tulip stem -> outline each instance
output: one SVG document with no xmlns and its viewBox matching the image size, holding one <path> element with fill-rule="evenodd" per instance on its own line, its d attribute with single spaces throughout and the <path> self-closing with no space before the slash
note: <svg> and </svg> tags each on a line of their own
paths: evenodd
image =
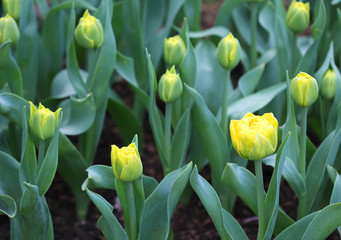
<svg viewBox="0 0 341 240">
<path fill-rule="evenodd" d="M 304 179 L 305 179 L 306 165 L 306 140 L 307 122 L 307 107 L 302 107 L 301 110 L 301 120 L 300 124 L 301 124 L 300 143 L 300 152 L 299 171 L 300 173 L 303 178 Z"/>
<path fill-rule="evenodd" d="M 41 166 L 44 158 L 45 154 L 46 143 L 45 140 L 40 140 L 39 144 L 38 159 L 38 168 L 39 170 Z"/>
<path fill-rule="evenodd" d="M 170 165 L 171 163 L 171 128 L 172 110 L 172 103 L 166 103 L 165 110 L 165 127 L 164 131 L 165 135 L 164 134 L 165 139 L 165 143 L 164 148 L 165 146 L 166 160 L 167 164 Z M 169 168 L 170 168 L 170 166 L 166 167 Z"/>
<path fill-rule="evenodd" d="M 258 220 L 258 224 L 259 224 L 258 228 L 258 232 L 257 239 L 261 240 L 262 239 L 264 238 L 265 230 L 265 207 L 264 190 L 263 177 L 262 166 L 262 162 L 263 161 L 259 160 L 255 162 L 254 160 L 257 185 L 257 204 Z"/>
<path fill-rule="evenodd" d="M 296 49 L 297 36 L 294 32 L 292 35 L 292 41 L 291 54 L 291 58 L 290 75 L 293 77 L 295 74 L 295 59 L 296 61 L 295 57 Z"/>
<path fill-rule="evenodd" d="M 230 70 L 226 70 L 226 78 L 224 82 L 223 96 L 222 111 L 222 116 L 221 127 L 224 135 L 224 137 L 225 135 L 227 140 L 228 132 L 228 97 L 228 93 L 230 81 Z"/>
<path fill-rule="evenodd" d="M 133 240 L 137 239 L 137 223 L 136 214 L 135 199 L 134 195 L 133 182 L 128 182 L 126 183 L 127 189 L 128 202 L 129 214 L 129 218 L 130 232 L 130 236 L 129 240 Z"/>
<path fill-rule="evenodd" d="M 257 18 L 258 8 L 258 4 L 256 3 L 251 2 L 251 24 L 251 68 L 253 68 L 256 66 L 257 62 L 257 50 L 256 43 L 257 25 Z"/>
</svg>

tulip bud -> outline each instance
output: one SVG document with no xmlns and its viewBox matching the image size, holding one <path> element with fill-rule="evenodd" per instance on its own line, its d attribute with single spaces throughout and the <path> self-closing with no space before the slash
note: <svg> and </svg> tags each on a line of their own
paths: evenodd
<svg viewBox="0 0 341 240">
<path fill-rule="evenodd" d="M 301 72 L 291 81 L 290 88 L 290 92 L 291 96 L 296 103 L 301 106 L 308 106 L 314 103 L 316 100 L 318 96 L 318 91 L 319 91 L 317 82 L 313 77 L 306 73 L 302 72 Z"/>
<path fill-rule="evenodd" d="M 22 4 L 22 0 L 2 0 L 4 12 L 8 14 L 14 18 L 14 19 L 18 19 L 20 15 L 21 6 Z"/>
<path fill-rule="evenodd" d="M 103 35 L 103 28 L 101 23 L 100 20 L 89 14 L 88 10 L 86 10 L 83 15 L 80 19 L 78 24 L 75 30 L 75 38 L 78 44 L 85 48 L 91 49 L 92 48 L 97 48 L 101 46 L 102 45 L 104 36 Z"/>
<path fill-rule="evenodd" d="M 335 96 L 336 92 L 337 82 L 337 77 L 334 71 L 332 70 L 328 70 L 324 75 L 322 80 L 321 87 L 321 95 L 327 99 L 331 99 Z"/>
<path fill-rule="evenodd" d="M 218 60 L 221 66 L 226 69 L 228 70 L 232 70 L 239 63 L 241 54 L 241 50 L 239 42 L 232 34 L 233 33 L 229 33 L 228 35 L 219 42 L 217 49 L 217 54 Z"/>
<path fill-rule="evenodd" d="M 185 57 L 187 53 L 187 49 L 185 44 L 181 37 L 177 35 L 164 40 L 164 57 L 165 61 L 168 66 L 173 66 L 173 65 L 177 66 L 182 62 Z"/>
<path fill-rule="evenodd" d="M 176 73 L 174 65 L 169 72 L 169 70 L 167 70 L 165 74 L 163 74 L 159 82 L 158 91 L 159 96 L 162 101 L 166 103 L 175 101 L 176 100 L 182 95 L 183 88 L 181 80 L 179 76 L 180 75 Z"/>
<path fill-rule="evenodd" d="M 32 134 L 41 140 L 47 140 L 53 137 L 59 122 L 61 108 L 60 108 L 55 112 L 53 112 L 47 108 L 46 108 L 41 104 L 39 104 L 39 108 L 37 110 L 35 106 L 34 106 L 32 102 L 30 102 L 30 119 L 29 123 L 31 132 Z"/>
<path fill-rule="evenodd" d="M 140 156 L 135 144 L 135 141 L 128 146 L 120 149 L 115 145 L 111 145 L 111 160 L 113 171 L 115 175 L 119 180 L 127 182 L 131 182 L 135 180 L 141 176 L 143 168 Z"/>
<path fill-rule="evenodd" d="M 288 10 L 286 18 L 286 22 L 287 26 L 292 32 L 296 33 L 300 33 L 302 32 L 308 27 L 310 19 L 310 9 L 309 2 L 305 3 L 301 2 L 297 2 L 296 0 L 293 0 Z"/>
<path fill-rule="evenodd" d="M 277 147 L 278 137 L 278 124 L 277 120 L 272 113 L 266 113 L 262 116 L 256 116 L 251 113 L 247 113 L 241 120 L 231 120 L 230 125 L 230 130 L 231 138 L 233 146 L 240 156 L 246 159 L 255 161 L 260 160 L 274 153 Z"/>
<path fill-rule="evenodd" d="M 19 40 L 20 34 L 16 21 L 9 15 L 7 13 L 6 16 L 1 18 L 0 19 L 0 44 L 2 44 L 7 41 L 11 41 L 11 44 L 14 44 Z"/>
</svg>

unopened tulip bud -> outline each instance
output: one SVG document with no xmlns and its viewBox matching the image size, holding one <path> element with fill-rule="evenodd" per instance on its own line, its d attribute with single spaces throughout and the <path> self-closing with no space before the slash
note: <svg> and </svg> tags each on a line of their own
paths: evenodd
<svg viewBox="0 0 341 240">
<path fill-rule="evenodd" d="M 233 33 L 229 33 L 228 35 L 219 42 L 217 49 L 217 54 L 218 60 L 221 66 L 226 69 L 230 70 L 234 69 L 237 64 L 239 63 L 241 54 L 241 50 L 239 42 L 232 34 Z"/>
<path fill-rule="evenodd" d="M 20 15 L 21 8 L 22 2 L 22 0 L 2 0 L 4 12 L 8 14 L 15 19 L 18 19 Z"/>
<path fill-rule="evenodd" d="M 310 9 L 309 2 L 305 3 L 301 2 L 297 2 L 296 0 L 293 0 L 288 10 L 286 18 L 286 24 L 289 29 L 293 32 L 296 33 L 300 33 L 302 32 L 308 27 L 310 19 Z"/>
<path fill-rule="evenodd" d="M 61 108 L 60 108 L 55 112 L 53 112 L 47 108 L 46 108 L 41 104 L 39 104 L 39 108 L 38 109 L 34 106 L 32 102 L 30 102 L 30 120 L 29 122 L 31 133 L 35 136 L 41 140 L 47 140 L 53 137 L 59 122 Z"/>
<path fill-rule="evenodd" d="M 115 145 L 111 145 L 111 160 L 113 171 L 115 175 L 119 180 L 127 182 L 131 182 L 139 178 L 142 174 L 143 167 L 139 153 L 136 147 L 135 142 L 134 142 L 129 145 L 130 146 L 119 148 Z"/>
<path fill-rule="evenodd" d="M 166 103 L 175 101 L 176 100 L 182 95 L 183 88 L 181 78 L 180 80 L 179 74 L 176 73 L 174 65 L 169 72 L 169 70 L 166 71 L 166 72 L 161 78 L 159 82 L 158 89 L 158 93 L 161 100 Z"/>
<path fill-rule="evenodd" d="M 14 44 L 19 40 L 20 34 L 16 21 L 9 15 L 7 13 L 6 16 L 1 18 L 0 19 L 0 44 L 2 44 L 7 41 L 11 41 L 11 44 Z"/>
<path fill-rule="evenodd" d="M 104 36 L 103 35 L 103 28 L 101 23 L 100 20 L 89 14 L 88 10 L 86 10 L 83 15 L 80 19 L 78 24 L 75 30 L 75 38 L 78 44 L 85 48 L 91 49 L 100 47 L 102 45 Z"/>
<path fill-rule="evenodd" d="M 334 71 L 332 70 L 328 70 L 324 75 L 322 80 L 321 87 L 321 95 L 327 99 L 331 99 L 335 96 L 336 92 L 337 82 L 337 77 Z"/>
<path fill-rule="evenodd" d="M 177 66 L 182 62 L 185 57 L 187 53 L 187 49 L 185 44 L 181 37 L 177 35 L 164 40 L 164 57 L 165 61 L 168 66 L 173 66 L 173 65 Z"/>
<path fill-rule="evenodd" d="M 296 103 L 301 106 L 308 106 L 314 103 L 317 99 L 319 90 L 317 81 L 311 76 L 309 74 L 302 72 L 301 72 L 291 81 L 290 88 L 290 92 L 291 96 Z"/>
</svg>

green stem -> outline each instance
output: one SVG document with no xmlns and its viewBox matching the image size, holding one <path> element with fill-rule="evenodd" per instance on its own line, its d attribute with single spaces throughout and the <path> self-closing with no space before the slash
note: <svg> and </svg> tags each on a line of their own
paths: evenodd
<svg viewBox="0 0 341 240">
<path fill-rule="evenodd" d="M 326 104 L 325 100 L 320 97 L 319 99 L 320 111 L 320 118 L 322 130 L 322 138 L 323 140 L 326 136 L 326 128 L 325 124 L 326 112 Z"/>
<path fill-rule="evenodd" d="M 257 3 L 251 3 L 251 68 L 253 68 L 256 66 L 257 62 L 257 53 L 256 42 L 257 24 L 257 19 L 258 7 Z"/>
<path fill-rule="evenodd" d="M 255 161 L 254 160 L 257 185 L 257 198 L 258 220 L 259 223 L 257 239 L 261 240 L 264 238 L 265 230 L 265 204 L 264 193 L 263 176 L 262 167 L 262 163 L 259 159 L 259 161 Z"/>
<path fill-rule="evenodd" d="M 299 171 L 305 182 L 306 164 L 306 142 L 307 122 L 307 107 L 302 107 L 301 110 L 301 120 L 300 125 L 301 123 L 300 142 L 300 157 L 298 167 L 299 167 Z M 300 219 L 305 216 L 307 211 L 306 206 L 307 208 L 307 203 L 306 194 L 304 194 L 299 200 L 298 219 Z"/>
<path fill-rule="evenodd" d="M 45 155 L 46 141 L 44 140 L 40 140 L 39 144 L 38 159 L 38 168 L 39 170 L 41 166 Z"/>
<path fill-rule="evenodd" d="M 290 76 L 293 77 L 294 77 L 295 71 L 296 64 L 295 66 L 296 61 L 295 57 L 296 49 L 297 36 L 294 32 L 292 35 L 292 40 L 291 55 L 291 59 L 290 72 Z"/>
<path fill-rule="evenodd" d="M 129 218 L 130 232 L 130 236 L 129 240 L 136 240 L 137 238 L 137 221 L 136 214 L 135 199 L 134 195 L 133 182 L 128 182 L 126 183 L 127 189 L 128 202 L 129 214 Z"/>
<path fill-rule="evenodd" d="M 225 136 L 227 137 L 228 135 L 228 116 L 227 112 L 228 108 L 228 90 L 230 82 L 230 70 L 226 70 L 226 78 L 224 84 L 223 95 L 222 112 L 222 116 L 221 127 Z"/>
<path fill-rule="evenodd" d="M 166 161 L 168 166 L 166 167 L 167 171 L 165 171 L 165 176 L 171 169 L 171 130 L 172 108 L 172 103 L 166 103 L 165 110 L 165 126 L 164 130 L 165 136 L 164 134 L 165 139 L 165 143 L 164 148 L 165 146 Z"/>
</svg>

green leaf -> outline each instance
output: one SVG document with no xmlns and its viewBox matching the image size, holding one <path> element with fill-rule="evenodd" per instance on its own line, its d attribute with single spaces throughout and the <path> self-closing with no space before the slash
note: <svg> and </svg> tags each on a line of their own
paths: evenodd
<svg viewBox="0 0 341 240">
<path fill-rule="evenodd" d="M 328 165 L 327 168 L 329 175 L 332 180 L 334 184 L 330 201 L 330 204 L 339 203 L 341 202 L 341 178 L 336 169 Z M 341 234 L 341 225 L 338 229 L 339 234 Z"/>
<path fill-rule="evenodd" d="M 166 240 L 168 236 L 170 227 L 170 221 L 172 214 L 179 199 L 185 187 L 188 182 L 189 177 L 192 170 L 192 162 L 183 167 L 168 174 L 162 181 L 151 195 L 146 199 L 142 215 L 140 229 L 139 240 L 145 240 L 143 239 L 154 240 Z"/>
<path fill-rule="evenodd" d="M 202 177 L 198 173 L 197 167 L 195 166 L 192 172 L 190 177 L 190 181 L 191 185 L 203 204 L 205 208 L 213 222 L 222 240 L 223 239 L 248 239 L 245 233 L 242 228 L 236 220 L 227 212 L 222 208 L 219 198 L 212 186 Z"/>
<path fill-rule="evenodd" d="M 221 38 L 226 37 L 230 31 L 230 30 L 223 26 L 216 26 L 200 31 L 190 31 L 188 34 L 188 35 L 191 39 L 194 38 L 203 38 L 213 36 L 217 36 Z M 191 19 L 189 18 L 188 18 L 189 20 Z"/>
<path fill-rule="evenodd" d="M 228 115 L 233 119 L 239 119 L 243 117 L 247 112 L 255 112 L 259 110 L 265 106 L 270 102 L 272 101 L 274 97 L 275 97 L 284 90 L 286 89 L 286 84 L 284 83 L 280 83 L 275 85 L 257 92 L 253 94 L 236 101 L 231 104 L 228 109 Z"/>
<path fill-rule="evenodd" d="M 61 132 L 66 135 L 78 135 L 83 133 L 91 127 L 94 122 L 96 114 L 96 107 L 94 101 L 94 97 L 92 92 L 83 98 L 76 98 L 71 96 L 70 98 L 62 102 L 60 105 L 63 111 L 64 115 L 61 128 Z"/>
<path fill-rule="evenodd" d="M 327 206 L 320 211 L 318 213 L 313 219 L 307 228 L 303 237 L 302 240 L 319 239 L 325 239 L 336 229 L 341 225 L 341 203 L 336 203 Z"/>
<path fill-rule="evenodd" d="M 218 14 L 216 18 L 215 24 L 218 25 L 226 26 L 231 16 L 231 14 L 236 7 L 244 1 L 242 0 L 226 0 L 220 8 Z"/>
<path fill-rule="evenodd" d="M 22 112 L 23 106 L 26 106 L 26 110 L 30 108 L 29 103 L 24 99 L 14 94 L 10 93 L 1 93 L 0 96 L 0 113 L 11 121 L 15 123 L 17 125 L 21 127 L 22 125 Z"/>
<path fill-rule="evenodd" d="M 264 71 L 265 65 L 266 64 L 262 64 L 258 66 L 245 73 L 239 80 L 238 82 L 238 86 L 245 97 L 253 93 L 257 87 L 261 77 Z"/>
<path fill-rule="evenodd" d="M 0 194 L 0 214 L 5 214 L 10 218 L 15 218 L 17 213 L 17 207 L 16 203 L 13 198 L 7 195 Z"/>
<path fill-rule="evenodd" d="M 317 17 L 315 19 L 311 26 L 311 30 L 314 38 L 315 40 L 320 37 L 324 30 L 326 25 L 327 19 L 327 15 L 325 6 L 323 0 L 320 0 L 319 3 L 317 3 L 315 4 L 319 4 Z"/>
<path fill-rule="evenodd" d="M 40 169 L 39 170 L 37 180 L 37 187 L 39 188 L 39 192 L 40 196 L 44 196 L 47 191 L 52 183 L 53 180 L 57 169 L 58 161 L 58 151 L 59 131 L 62 119 L 63 113 L 61 113 L 60 120 L 58 126 L 52 139 L 47 150 L 47 151 Z"/>
<path fill-rule="evenodd" d="M 105 199 L 98 194 L 93 192 L 88 189 L 86 189 L 86 191 L 88 195 L 94 203 L 99 210 L 103 216 L 103 219 L 99 221 L 99 224 L 103 233 L 105 234 L 106 239 L 124 240 L 128 240 L 128 238 L 124 230 L 118 221 L 115 217 L 112 212 L 113 208 Z"/>
<path fill-rule="evenodd" d="M 22 77 L 20 69 L 16 61 L 13 57 L 10 50 L 10 42 L 6 42 L 1 45 L 0 46 L 0 74 L 1 78 L 0 83 L 0 88 L 2 88 L 7 82 L 12 92 L 17 95 L 22 96 L 23 92 L 23 88 Z"/>
<path fill-rule="evenodd" d="M 335 129 L 321 144 L 311 160 L 307 170 L 306 177 L 307 199 L 307 206 L 309 210 L 311 209 L 320 187 L 326 180 L 326 165 L 328 164 L 332 165 L 334 163 L 336 155 L 340 145 L 341 141 L 341 129 L 337 133 Z"/>
<path fill-rule="evenodd" d="M 49 233 L 49 228 L 52 224 L 52 222 L 48 207 L 45 201 L 45 199 L 40 196 L 38 187 L 29 183 L 25 183 L 26 189 L 23 194 L 21 199 L 20 206 L 20 212 L 22 213 L 24 230 L 24 234 L 27 239 L 40 239 L 53 240 L 53 234 Z"/>
</svg>

